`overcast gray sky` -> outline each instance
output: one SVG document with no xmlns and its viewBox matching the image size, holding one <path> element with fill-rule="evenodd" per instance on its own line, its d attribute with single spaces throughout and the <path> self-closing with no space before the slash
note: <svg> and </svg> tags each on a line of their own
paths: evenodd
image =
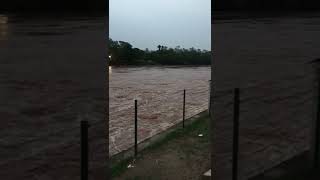
<svg viewBox="0 0 320 180">
<path fill-rule="evenodd" d="M 188 48 L 192 47 L 210 50 L 211 45 L 211 0 L 110 0 L 110 37 L 114 40 L 122 40 L 130 43 L 135 47 L 143 49 L 147 48 L 152 49 L 156 49 L 159 44 L 171 47 L 175 47 L 179 45 L 184 48 Z"/>
</svg>

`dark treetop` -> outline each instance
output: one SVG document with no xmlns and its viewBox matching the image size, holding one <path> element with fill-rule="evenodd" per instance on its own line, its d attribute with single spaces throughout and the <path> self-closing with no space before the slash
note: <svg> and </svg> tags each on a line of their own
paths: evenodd
<svg viewBox="0 0 320 180">
<path fill-rule="evenodd" d="M 158 45 L 157 50 L 152 51 L 147 49 L 143 50 L 136 48 L 132 47 L 130 43 L 122 41 L 114 41 L 111 39 L 109 39 L 109 47 L 110 51 L 109 54 L 111 57 L 111 65 L 171 65 L 210 65 L 211 55 L 211 51 L 203 50 L 192 48 L 189 49 L 181 48 L 178 46 L 174 48 L 169 48 L 165 46 Z"/>
</svg>

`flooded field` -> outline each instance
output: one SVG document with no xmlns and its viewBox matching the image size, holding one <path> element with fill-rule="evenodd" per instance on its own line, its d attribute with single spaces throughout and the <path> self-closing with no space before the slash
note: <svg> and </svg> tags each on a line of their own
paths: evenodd
<svg viewBox="0 0 320 180">
<path fill-rule="evenodd" d="M 103 17 L 34 17 L 28 18 L 10 15 L 0 15 L 0 105 L 1 124 L 0 139 L 0 168 L 9 170 L 0 172 L 0 176 L 5 179 L 76 179 L 80 174 L 80 120 L 88 120 L 91 126 L 89 130 L 90 148 L 91 155 L 89 159 L 92 164 L 90 176 L 94 179 L 103 179 L 101 173 L 93 173 L 105 164 L 107 123 L 105 119 L 104 77 L 105 67 L 102 63 L 104 59 L 104 35 Z M 131 146 L 133 142 L 133 100 L 138 99 L 139 135 L 139 141 L 149 137 L 169 127 L 182 120 L 182 111 L 183 89 L 186 89 L 186 118 L 207 109 L 208 83 L 210 71 L 209 67 L 138 67 L 122 68 L 110 67 L 110 154 L 115 154 Z"/>
<path fill-rule="evenodd" d="M 162 131 L 175 124 L 182 121 L 183 97 L 183 90 L 186 89 L 186 118 L 193 116 L 207 109 L 208 105 L 210 72 L 210 67 L 148 67 L 126 68 L 120 68 L 110 67 L 110 143 L 109 148 L 112 155 L 132 146 L 134 142 L 134 100 L 138 99 L 138 136 L 139 142 Z"/>
<path fill-rule="evenodd" d="M 91 125 L 89 131 L 90 145 L 90 179 L 106 179 L 105 174 L 101 168 L 106 166 L 105 158 L 107 154 L 106 140 L 105 101 L 104 95 L 105 89 L 103 83 L 105 75 L 105 69 L 102 65 L 104 58 L 104 38 L 105 34 L 103 21 L 104 17 L 72 16 L 64 17 L 48 16 L 40 14 L 31 16 L 5 15 L 0 15 L 0 115 L 1 119 L 0 134 L 0 173 L 1 179 L 11 180 L 26 179 L 34 180 L 39 179 L 47 180 L 58 179 L 80 179 L 80 120 L 88 120 Z"/>
<path fill-rule="evenodd" d="M 307 16 L 293 15 L 280 17 L 266 17 L 215 21 L 212 27 L 214 34 L 214 73 L 215 91 L 213 108 L 215 121 L 213 130 L 214 134 L 213 147 L 213 169 L 220 169 L 213 174 L 213 179 L 232 179 L 231 174 L 233 114 L 233 88 L 240 88 L 240 100 L 239 171 L 239 179 L 245 179 L 255 175 L 309 149 L 310 143 L 312 112 L 312 102 L 314 98 L 312 90 L 313 84 L 312 79 L 313 75 L 312 66 L 309 62 L 320 57 L 319 51 L 320 43 L 320 16 Z"/>
<path fill-rule="evenodd" d="M 89 130 L 92 168 L 104 168 L 104 159 L 106 155 L 106 123 L 103 119 L 104 115 L 104 74 L 97 71 L 101 67 L 103 44 L 100 50 L 97 45 L 104 42 L 103 18 L 73 17 L 66 20 L 41 17 L 29 19 L 1 15 L 0 20 L 0 110 L 1 118 L 0 145 L 0 168 L 7 171 L 0 171 L 0 176 L 4 179 L 59 179 L 63 180 L 79 178 L 80 161 L 79 132 L 79 120 L 88 119 L 92 125 Z M 243 176 L 253 175 L 259 170 L 272 166 L 308 148 L 311 113 L 311 71 L 307 62 L 319 57 L 320 37 L 320 17 L 252 18 L 233 20 L 217 20 L 213 26 L 214 35 L 215 87 L 215 96 L 216 139 L 215 164 L 226 169 L 220 173 L 229 172 L 230 164 L 232 128 L 232 88 L 240 87 L 242 102 L 241 108 L 240 153 L 241 163 L 248 165 L 246 169 L 240 169 Z M 183 89 L 186 89 L 186 112 L 187 118 L 208 108 L 208 82 L 210 75 L 210 67 L 138 67 L 122 68 L 110 67 L 110 154 L 115 154 L 132 146 L 133 141 L 134 100 L 138 99 L 139 142 L 165 129 L 182 120 L 182 107 Z M 94 179 L 104 179 L 92 170 L 91 175 L 97 174 Z"/>
</svg>

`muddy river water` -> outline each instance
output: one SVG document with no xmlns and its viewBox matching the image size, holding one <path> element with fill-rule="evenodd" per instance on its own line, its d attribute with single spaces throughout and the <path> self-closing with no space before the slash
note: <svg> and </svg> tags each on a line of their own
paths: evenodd
<svg viewBox="0 0 320 180">
<path fill-rule="evenodd" d="M 207 109 L 208 105 L 210 71 L 210 67 L 148 67 L 126 68 L 117 68 L 111 67 L 110 70 L 110 149 L 111 154 L 116 153 L 131 146 L 134 141 L 133 137 L 134 119 L 134 100 L 138 99 L 138 136 L 140 141 L 162 131 L 175 124 L 182 121 L 183 109 L 183 90 L 186 89 L 186 118 L 193 116 Z"/>
<path fill-rule="evenodd" d="M 10 15 L 0 15 L 0 110 L 1 118 L 0 145 L 0 168 L 8 171 L 0 171 L 0 176 L 6 179 L 79 179 L 79 122 L 85 114 L 93 125 L 90 129 L 92 167 L 103 167 L 105 155 L 105 140 L 106 124 L 103 120 L 103 93 L 95 84 L 103 82 L 103 74 L 93 73 L 95 68 L 93 61 L 102 59 L 103 45 L 99 50 L 96 45 L 103 40 L 103 18 L 99 17 L 46 18 L 40 17 L 27 19 Z M 241 96 L 243 104 L 241 108 L 241 163 L 247 163 L 248 168 L 240 170 L 244 176 L 250 176 L 260 170 L 274 165 L 308 148 L 312 98 L 310 78 L 311 74 L 310 67 L 307 62 L 320 57 L 320 20 L 319 16 L 295 16 L 289 17 L 254 18 L 227 20 L 216 20 L 213 26 L 216 94 L 215 105 L 216 131 L 216 163 L 228 172 L 232 132 L 232 88 L 237 87 L 241 88 Z M 208 108 L 208 81 L 210 77 L 210 67 L 110 67 L 110 155 L 114 154 L 133 146 L 134 99 L 138 100 L 139 141 L 158 133 L 182 120 L 183 89 L 186 89 L 186 116 L 190 117 Z M 78 67 L 72 68 L 75 63 Z"/>
</svg>

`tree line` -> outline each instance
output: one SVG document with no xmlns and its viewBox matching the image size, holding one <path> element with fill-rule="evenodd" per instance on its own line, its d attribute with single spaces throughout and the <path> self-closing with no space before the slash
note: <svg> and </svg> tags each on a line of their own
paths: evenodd
<svg viewBox="0 0 320 180">
<path fill-rule="evenodd" d="M 120 65 L 210 65 L 211 61 L 211 51 L 204 50 L 192 48 L 187 49 L 177 46 L 174 48 L 169 48 L 165 46 L 159 45 L 157 46 L 157 50 L 150 50 L 148 49 L 142 50 L 138 48 L 134 48 L 130 43 L 122 41 L 115 41 L 109 38 L 109 56 L 111 56 L 110 64 L 115 66 Z"/>
<path fill-rule="evenodd" d="M 0 6 L 0 11 L 3 11 L 19 13 L 22 12 L 35 13 L 39 12 L 44 13 L 48 13 L 57 12 L 56 14 L 58 15 L 63 12 L 68 13 L 72 13 L 76 12 L 83 13 L 91 12 L 89 13 L 105 12 L 107 8 L 107 1 L 105 0 L 2 0 Z"/>
<path fill-rule="evenodd" d="M 320 8 L 320 1 L 318 0 L 217 0 L 213 1 L 212 6 L 215 10 L 240 10 L 255 11 L 259 11 L 263 10 L 267 11 L 274 10 L 280 11 L 291 10 L 319 10 Z"/>
</svg>

